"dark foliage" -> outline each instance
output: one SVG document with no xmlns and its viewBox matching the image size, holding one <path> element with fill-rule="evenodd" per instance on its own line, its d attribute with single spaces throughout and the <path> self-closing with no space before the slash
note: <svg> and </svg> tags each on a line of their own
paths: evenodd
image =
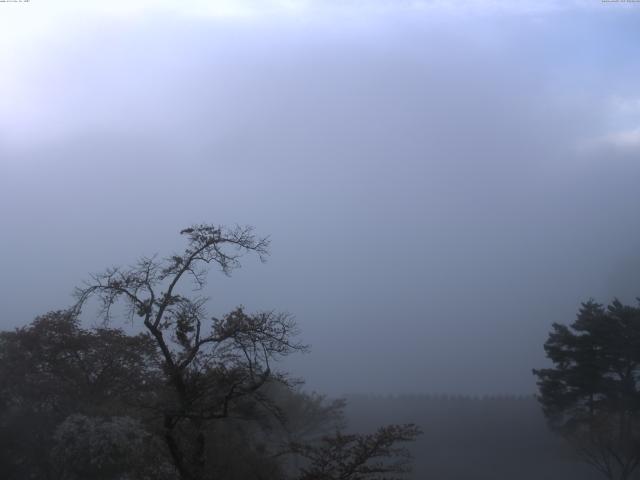
<svg viewBox="0 0 640 480">
<path fill-rule="evenodd" d="M 127 336 L 120 330 L 104 328 L 87 330 L 80 327 L 77 319 L 67 312 L 53 312 L 37 318 L 31 325 L 12 332 L 0 332 L 0 401 L 3 407 L 0 416 L 4 444 L 2 449 L 3 473 L 7 478 L 55 478 L 55 470 L 50 454 L 54 446 L 54 433 L 59 424 L 72 414 L 100 415 L 118 415 L 135 409 L 135 405 L 147 403 L 158 380 L 158 367 L 155 346 L 147 335 Z"/>
<path fill-rule="evenodd" d="M 569 326 L 554 324 L 545 346 L 546 353 L 553 363 L 553 368 L 534 370 L 540 391 L 540 401 L 551 427 L 570 440 L 585 460 L 608 478 L 624 480 L 630 478 L 640 461 L 640 392 L 637 385 L 640 375 L 640 308 L 624 305 L 615 299 L 607 308 L 592 301 L 583 304 L 574 323 Z"/>
<path fill-rule="evenodd" d="M 95 276 L 76 292 L 77 302 L 71 310 L 45 315 L 26 328 L 0 334 L 0 424 L 9 440 L 4 440 L 1 468 L 6 478 L 104 479 L 115 480 L 124 478 L 182 480 L 311 478 L 306 461 L 333 466 L 322 471 L 334 477 L 348 473 L 341 464 L 348 460 L 354 473 L 371 469 L 366 476 L 340 478 L 380 478 L 376 473 L 401 473 L 407 471 L 406 450 L 394 448 L 395 443 L 413 440 L 419 431 L 413 427 L 386 427 L 373 436 L 345 435 L 339 429 L 334 437 L 316 438 L 329 428 L 340 428 L 342 401 L 328 402 L 321 396 L 302 393 L 288 376 L 271 368 L 275 360 L 307 348 L 295 340 L 297 329 L 292 316 L 272 311 L 249 313 L 240 307 L 217 319 L 206 313 L 207 299 L 197 294 L 205 287 L 209 265 L 217 265 L 225 275 L 238 267 L 241 254 L 253 251 L 264 261 L 269 240 L 255 237 L 249 227 L 224 228 L 197 224 L 180 232 L 188 241 L 184 252 L 164 258 L 143 258 L 129 268 L 113 268 Z M 92 298 L 98 299 L 103 327 L 89 330 L 81 328 L 78 319 L 83 306 Z M 110 326 L 112 310 L 123 305 L 132 326 L 137 320 L 144 333 L 132 336 Z M 401 462 L 381 463 L 385 457 L 403 457 Z M 183 283 L 191 278 L 191 289 Z"/>
</svg>

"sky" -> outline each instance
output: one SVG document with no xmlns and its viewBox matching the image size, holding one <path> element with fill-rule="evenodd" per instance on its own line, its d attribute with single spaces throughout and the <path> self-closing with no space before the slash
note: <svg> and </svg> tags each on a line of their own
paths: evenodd
<svg viewBox="0 0 640 480">
<path fill-rule="evenodd" d="M 33 1 L 0 3 L 0 264 L 0 328 L 15 328 L 48 311 L 69 306 L 72 290 L 91 274 L 110 266 L 132 264 L 139 255 L 168 254 L 183 247 L 178 231 L 193 223 L 249 224 L 272 239 L 271 255 L 266 265 L 249 256 L 230 279 L 213 272 L 208 285 L 213 316 L 243 304 L 250 310 L 275 309 L 293 313 L 312 352 L 287 360 L 283 367 L 306 379 L 308 388 L 328 393 L 534 393 L 532 369 L 546 365 L 542 346 L 553 322 L 571 323 L 582 300 L 634 302 L 640 294 L 640 102 L 639 79 L 640 3 L 588 1 L 371 0 L 175 1 Z"/>
</svg>

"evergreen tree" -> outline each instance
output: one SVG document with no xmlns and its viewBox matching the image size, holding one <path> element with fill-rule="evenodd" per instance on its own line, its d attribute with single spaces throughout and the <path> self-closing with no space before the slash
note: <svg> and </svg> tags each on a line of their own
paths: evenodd
<svg viewBox="0 0 640 480">
<path fill-rule="evenodd" d="M 640 375 L 640 308 L 624 305 L 615 299 L 607 308 L 593 301 L 583 303 L 576 320 L 570 326 L 554 324 L 544 347 L 548 358 L 554 363 L 552 368 L 534 370 L 534 374 L 538 377 L 539 399 L 546 417 L 551 427 L 570 441 L 577 449 L 582 458 L 611 480 L 625 480 L 630 478 L 640 461 L 640 392 L 638 386 Z"/>
</svg>

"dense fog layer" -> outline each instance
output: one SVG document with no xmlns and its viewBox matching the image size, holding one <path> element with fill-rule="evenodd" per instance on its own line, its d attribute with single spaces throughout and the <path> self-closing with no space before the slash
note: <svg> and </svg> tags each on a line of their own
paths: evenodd
<svg viewBox="0 0 640 480">
<path fill-rule="evenodd" d="M 178 232 L 192 223 L 250 224 L 272 239 L 272 255 L 265 266 L 249 256 L 231 278 L 213 273 L 208 288 L 213 316 L 242 304 L 251 310 L 273 308 L 294 313 L 313 352 L 289 360 L 285 368 L 307 379 L 308 387 L 332 394 L 363 392 L 533 393 L 535 385 L 531 369 L 545 364 L 542 346 L 552 322 L 572 322 L 580 302 L 592 297 L 605 302 L 616 296 L 630 303 L 640 294 L 640 188 L 640 97 L 637 90 L 640 9 L 632 4 L 523 2 L 518 9 L 496 1 L 484 8 L 477 2 L 364 3 L 356 5 L 315 2 L 288 5 L 248 3 L 236 10 L 178 12 L 161 7 L 119 12 L 118 7 L 94 12 L 90 8 L 0 4 L 0 88 L 0 240 L 2 329 L 24 325 L 36 315 L 72 304 L 71 291 L 90 273 L 156 253 L 164 256 L 183 247 Z"/>
</svg>

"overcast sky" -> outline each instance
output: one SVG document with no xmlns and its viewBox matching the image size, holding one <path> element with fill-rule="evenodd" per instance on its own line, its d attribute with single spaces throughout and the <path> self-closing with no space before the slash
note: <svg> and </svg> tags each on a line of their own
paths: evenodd
<svg viewBox="0 0 640 480">
<path fill-rule="evenodd" d="M 240 303 L 253 310 L 274 308 L 294 313 L 313 352 L 287 363 L 286 368 L 307 379 L 309 387 L 332 394 L 363 392 L 533 393 L 535 385 L 531 369 L 545 364 L 542 346 L 552 322 L 572 322 L 580 302 L 592 297 L 605 303 L 617 295 L 630 303 L 640 292 L 640 3 L 587 1 L 434 1 L 338 0 L 276 1 L 31 1 L 27 3 L 0 3 L 0 327 L 11 328 L 30 322 L 36 315 L 71 304 L 71 292 L 88 274 L 153 253 L 168 254 L 182 246 L 178 231 L 194 222 L 251 224 L 272 238 L 272 254 L 266 266 L 251 257 L 231 279 L 214 273 L 209 284 L 212 314 L 218 315 Z"/>
</svg>

